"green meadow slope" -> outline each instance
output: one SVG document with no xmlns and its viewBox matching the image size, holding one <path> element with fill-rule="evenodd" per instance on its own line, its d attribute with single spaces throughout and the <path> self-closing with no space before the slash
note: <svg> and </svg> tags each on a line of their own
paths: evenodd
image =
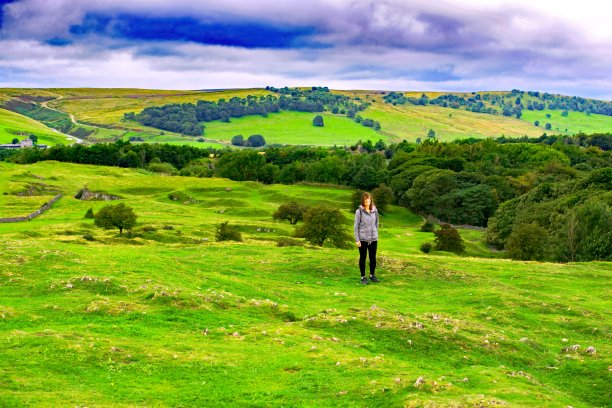
<svg viewBox="0 0 612 408">
<path fill-rule="evenodd" d="M 395 106 L 382 100 L 386 93 L 381 91 L 331 91 L 370 102 L 371 106 L 359 115 L 380 122 L 382 129 L 377 132 L 359 125 L 344 115 L 325 114 L 326 126 L 322 128 L 312 126 L 313 114 L 286 111 L 270 115 L 266 118 L 255 116 L 231 119 L 230 123 L 218 122 L 206 123 L 205 138 L 207 143 L 198 142 L 196 137 L 182 135 L 142 125 L 136 122 L 124 120 L 124 113 L 139 112 L 148 107 L 179 103 L 194 103 L 200 100 L 214 101 L 236 97 L 244 98 L 249 95 L 261 96 L 272 94 L 264 89 L 239 89 L 200 91 L 77 88 L 72 89 L 0 89 L 0 105 L 14 98 L 37 101 L 49 107 L 71 115 L 83 129 L 94 132 L 86 138 L 93 142 L 111 141 L 136 137 L 145 141 L 218 147 L 227 146 L 230 138 L 241 133 L 245 138 L 252 134 L 261 133 L 269 143 L 321 145 L 335 145 L 353 144 L 360 140 L 398 142 L 404 139 L 413 142 L 418 138 L 425 139 L 430 129 L 434 130 L 438 139 L 444 141 L 470 137 L 481 138 L 505 136 L 510 137 L 537 137 L 544 133 L 564 134 L 608 132 L 612 131 L 612 117 L 603 115 L 572 112 L 566 117 L 561 117 L 561 111 L 530 111 L 524 108 L 522 118 L 486 114 L 431 105 L 421 106 L 408 104 Z M 443 94 L 438 92 L 427 92 L 427 97 L 434 98 Z M 408 97 L 419 97 L 421 92 L 405 92 Z M 453 94 L 465 98 L 474 96 L 470 93 Z M 523 96 L 525 103 L 536 99 L 530 96 Z M 551 130 L 544 130 L 545 123 L 551 123 Z M 504 95 L 504 92 L 490 92 L 489 94 Z M 551 119 L 545 118 L 547 113 L 551 114 Z M 533 125 L 536 120 L 540 122 L 539 126 Z"/>
<path fill-rule="evenodd" d="M 57 132 L 36 121 L 24 116 L 4 109 L 0 109 L 0 144 L 11 143 L 14 138 L 22 139 L 26 138 L 30 135 L 35 135 L 38 139 L 38 143 L 42 144 L 53 145 L 60 143 L 67 144 L 73 143 L 73 139 Z"/>
<path fill-rule="evenodd" d="M 0 162 L 1 217 L 26 215 L 60 191 L 65 194 L 49 211 L 27 223 L 0 224 L 0 337 L 4 342 L 0 360 L 0 390 L 2 406 L 409 406 L 606 406 L 611 399 L 610 285 L 612 270 L 610 263 L 549 264 L 498 259 L 480 243 L 479 231 L 461 231 L 470 240 L 466 257 L 443 253 L 421 254 L 417 247 L 434 236 L 418 231 L 420 218 L 400 207 L 392 207 L 381 219 L 379 285 L 359 286 L 355 251 L 304 246 L 276 247 L 276 241 L 292 236 L 293 226 L 272 221 L 271 213 L 283 202 L 294 199 L 309 205 L 324 203 L 340 208 L 351 218 L 347 205 L 352 191 L 333 187 L 269 185 L 225 180 L 158 176 L 142 171 L 51 162 L 22 166 Z M 83 202 L 72 197 L 86 184 L 93 191 L 118 195 L 140 216 L 130 238 L 97 228 L 84 215 L 89 207 L 97 211 L 108 202 Z M 215 225 L 225 221 L 240 228 L 244 242 L 215 242 Z M 36 192 L 32 197 L 15 195 L 27 190 Z M 585 352 L 592 345 L 597 353 Z"/>
</svg>

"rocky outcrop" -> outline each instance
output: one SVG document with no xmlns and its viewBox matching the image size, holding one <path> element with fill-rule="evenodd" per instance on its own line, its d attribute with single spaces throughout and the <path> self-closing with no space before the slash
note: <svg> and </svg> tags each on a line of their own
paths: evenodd
<svg viewBox="0 0 612 408">
<path fill-rule="evenodd" d="M 120 197 L 109 194 L 97 192 L 92 192 L 86 186 L 78 192 L 75 196 L 76 199 L 87 201 L 107 201 L 118 200 L 122 198 Z"/>
</svg>

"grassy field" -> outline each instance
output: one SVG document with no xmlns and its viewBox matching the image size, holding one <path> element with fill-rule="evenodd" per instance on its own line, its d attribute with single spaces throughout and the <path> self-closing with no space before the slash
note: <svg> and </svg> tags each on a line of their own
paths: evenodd
<svg viewBox="0 0 612 408">
<path fill-rule="evenodd" d="M 470 137 L 481 138 L 505 136 L 510 137 L 537 137 L 544 133 L 579 133 L 610 132 L 612 128 L 612 117 L 571 112 L 568 117 L 561 117 L 560 112 L 524 110 L 522 119 L 497 115 L 474 113 L 459 109 L 444 108 L 436 106 L 392 105 L 383 102 L 383 91 L 333 91 L 371 103 L 370 107 L 359 115 L 381 122 L 382 131 L 378 132 L 353 124 L 347 118 L 325 113 L 326 128 L 314 128 L 311 124 L 311 114 L 295 112 L 286 112 L 270 115 L 266 118 L 256 116 L 233 119 L 230 124 L 218 122 L 207 123 L 207 146 L 221 147 L 237 134 L 248 135 L 261 133 L 269 143 L 318 145 L 337 145 L 352 144 L 361 139 L 374 141 L 381 138 L 387 142 L 414 141 L 418 138 L 425 139 L 430 129 L 434 130 L 438 140 L 447 141 Z M 126 141 L 133 132 L 148 142 L 154 142 L 203 146 L 194 140 L 174 133 L 140 125 L 136 122 L 123 122 L 123 115 L 129 112 L 139 112 L 146 107 L 177 103 L 194 103 L 200 100 L 213 101 L 251 95 L 266 95 L 271 93 L 263 89 L 236 89 L 205 91 L 82 88 L 67 89 L 0 89 L 0 102 L 25 95 L 55 99 L 48 102 L 48 106 L 73 115 L 78 122 L 112 126 L 117 128 L 91 127 L 95 132 L 89 138 L 97 142 L 111 140 L 121 137 Z M 419 97 L 423 92 L 405 92 L 406 96 Z M 426 92 L 428 97 L 434 98 L 444 93 L 438 92 Z M 507 97 L 507 92 L 496 91 L 487 93 Z M 549 121 L 553 129 L 547 132 L 543 125 Z M 536 99 L 525 94 L 522 98 L 525 102 Z M 456 93 L 456 95 L 469 98 L 473 93 Z M 546 113 L 553 115 L 550 121 L 544 117 Z M 534 120 L 540 120 L 540 127 L 534 126 Z"/>
<path fill-rule="evenodd" d="M 522 119 L 533 124 L 536 120 L 540 122 L 539 127 L 542 133 L 553 134 L 570 134 L 583 133 L 587 134 L 598 133 L 612 133 L 612 117 L 598 114 L 592 114 L 588 115 L 582 112 L 569 112 L 567 117 L 562 116 L 562 111 L 556 110 L 531 111 L 525 110 L 524 109 Z M 551 130 L 545 130 L 545 123 L 551 123 Z M 552 116 L 549 118 L 545 117 L 548 113 Z"/>
<path fill-rule="evenodd" d="M 373 407 L 404 406 L 606 406 L 612 398 L 609 289 L 612 272 L 610 263 L 553 264 L 496 259 L 479 241 L 479 231 L 461 231 L 470 243 L 465 257 L 444 253 L 420 254 L 417 246 L 434 235 L 417 231 L 421 220 L 403 208 L 393 207 L 380 219 L 379 285 L 358 285 L 357 251 L 326 248 L 275 246 L 278 239 L 292 235 L 293 226 L 272 221 L 271 214 L 281 202 L 293 199 L 307 204 L 328 203 L 346 211 L 351 191 L 332 187 L 266 185 L 250 182 L 158 176 L 141 171 L 50 162 L 24 166 L 0 163 L 1 216 L 24 215 L 60 190 L 66 194 L 48 212 L 28 223 L 0 224 L 0 336 L 3 346 L 0 356 L 0 399 L 3 406 L 353 406 Z M 86 183 L 91 190 L 118 195 L 140 215 L 132 238 L 96 228 L 84 215 L 91 206 L 96 211 L 108 203 L 79 201 L 71 197 Z M 240 227 L 245 241 L 238 243 L 215 242 L 215 225 L 225 220 Z M 40 196 L 20 197 L 13 194 L 28 189 L 37 184 Z M 596 347 L 596 355 L 584 352 L 588 346 Z M 181 198 L 175 202 L 167 198 L 171 192 Z M 563 350 L 578 343 L 578 350 Z"/>
<path fill-rule="evenodd" d="M 324 127 L 317 127 L 312 124 L 312 120 L 317 114 L 313 113 L 284 111 L 284 112 L 270 114 L 266 117 L 256 116 L 231 119 L 230 124 L 218 121 L 205 123 L 205 137 L 213 140 L 230 141 L 233 136 L 243 135 L 245 139 L 254 134 L 260 134 L 264 136 L 268 144 L 321 145 L 352 145 L 360 140 L 376 142 L 380 139 L 389 141 L 389 137 L 375 131 L 371 128 L 365 127 L 344 116 L 323 113 Z"/>
<path fill-rule="evenodd" d="M 36 121 L 19 114 L 4 109 L 0 109 L 0 144 L 4 144 L 11 143 L 14 138 L 22 139 L 31 134 L 38 136 L 38 143 L 42 144 L 53 145 L 60 143 L 67 144 L 71 144 L 72 140 L 61 134 Z M 24 136 L 13 132 L 22 133 L 26 135 Z"/>
</svg>

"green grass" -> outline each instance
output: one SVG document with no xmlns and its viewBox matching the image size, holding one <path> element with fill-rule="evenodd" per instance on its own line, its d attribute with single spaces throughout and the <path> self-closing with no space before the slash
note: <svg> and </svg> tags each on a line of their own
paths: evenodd
<svg viewBox="0 0 612 408">
<path fill-rule="evenodd" d="M 312 119 L 320 113 L 293 112 L 286 111 L 270 114 L 266 117 L 254 116 L 239 118 L 234 118 L 228 123 L 218 121 L 205 123 L 205 137 L 213 140 L 230 141 L 233 136 L 243 135 L 245 139 L 254 134 L 262 134 L 268 144 L 321 145 L 352 145 L 361 140 L 365 141 L 369 139 L 374 142 L 380 139 L 389 140 L 387 136 L 379 133 L 370 128 L 363 126 L 344 116 L 323 113 L 324 127 L 317 127 L 312 124 Z"/>
<path fill-rule="evenodd" d="M 471 137 L 480 138 L 507 136 L 512 137 L 537 137 L 544 133 L 585 133 L 608 132 L 612 131 L 612 118 L 601 115 L 589 115 L 573 112 L 565 119 L 557 112 L 524 110 L 522 119 L 497 115 L 474 113 L 459 109 L 444 108 L 436 106 L 392 105 L 383 102 L 383 93 L 379 91 L 334 91 L 351 97 L 371 102 L 371 106 L 360 115 L 380 122 L 383 129 L 379 132 L 354 124 L 348 118 L 329 114 L 324 114 L 326 127 L 316 128 L 310 124 L 314 114 L 294 112 L 284 112 L 270 115 L 266 118 L 255 116 L 233 119 L 230 124 L 218 122 L 208 123 L 205 137 L 216 146 L 226 144 L 234 135 L 241 134 L 246 137 L 251 134 L 262 133 L 270 143 L 318 145 L 337 145 L 352 144 L 360 139 L 376 141 L 381 138 L 387 142 L 414 141 L 418 138 L 426 139 L 429 129 L 434 129 L 438 140 L 445 141 Z M 90 136 L 97 141 L 111 140 L 127 132 L 136 132 L 146 140 L 152 142 L 201 145 L 178 134 L 165 131 L 163 136 L 159 129 L 143 126 L 136 122 L 123 122 L 124 113 L 142 111 L 145 107 L 158 106 L 173 103 L 194 103 L 200 100 L 216 101 L 225 98 L 267 95 L 271 93 L 263 89 L 237 89 L 213 91 L 196 91 L 84 88 L 55 89 L 0 89 L 0 102 L 22 95 L 57 98 L 48 102 L 48 106 L 74 115 L 77 121 L 118 127 L 114 129 L 95 128 L 97 134 Z M 425 92 L 431 99 L 444 94 L 438 92 Z M 421 92 L 406 92 L 407 96 L 420 97 Z M 549 121 L 553 126 L 552 130 L 546 131 L 543 125 Z M 463 97 L 472 97 L 472 93 L 454 93 Z M 545 119 L 545 113 L 553 114 L 552 122 Z M 535 98 L 523 94 L 524 103 Z M 541 126 L 537 127 L 532 124 L 536 120 L 540 120 Z M 505 96 L 508 92 L 489 92 Z"/>
<path fill-rule="evenodd" d="M 541 133 L 554 134 L 572 134 L 583 133 L 587 134 L 598 133 L 612 133 L 612 116 L 593 114 L 588 115 L 582 112 L 569 112 L 567 117 L 562 116 L 562 111 L 556 110 L 551 110 L 533 111 L 523 110 L 523 114 L 522 119 L 529 122 L 533 125 L 536 120 L 540 122 L 537 128 Z M 546 123 L 551 123 L 551 130 L 545 130 Z M 549 118 L 545 117 L 548 113 L 552 116 Z"/>
<path fill-rule="evenodd" d="M 417 246 L 434 235 L 417 232 L 421 219 L 403 208 L 392 207 L 381 218 L 378 285 L 358 285 L 357 251 L 308 247 L 275 247 L 275 239 L 293 234 L 293 226 L 272 221 L 271 215 L 279 203 L 292 199 L 311 205 L 324 202 L 347 210 L 351 190 L 305 186 L 263 185 L 251 182 L 157 176 L 141 171 L 50 162 L 24 166 L 0 163 L 0 192 L 16 191 L 29 183 L 44 183 L 66 193 L 48 212 L 28 223 L 0 224 L 0 385 L 2 406 L 23 406 L 455 406 L 606 406 L 612 398 L 610 387 L 610 263 L 551 264 L 494 259 L 478 245 L 479 231 L 461 230 L 469 245 L 466 257 L 442 253 L 420 254 Z M 140 215 L 133 239 L 96 228 L 84 215 L 91 206 L 96 211 L 108 203 L 82 202 L 71 197 L 85 184 L 92 190 L 118 195 Z M 214 242 L 214 226 L 224 220 L 240 227 L 243 243 Z M 0 208 L 23 203 L 25 198 L 2 194 Z M 168 194 L 174 192 L 190 200 L 170 201 Z M 563 352 L 564 347 L 580 343 L 578 352 Z M 589 345 L 597 349 L 596 355 L 583 352 Z M 420 387 L 413 386 L 419 376 L 425 380 Z M 90 233 L 95 241 L 81 238 Z"/>
<path fill-rule="evenodd" d="M 539 136 L 542 132 L 537 128 L 517 119 L 496 115 L 469 112 L 463 110 L 431 106 L 400 105 L 396 106 L 387 104 L 369 108 L 361 114 L 380 122 L 384 131 L 413 142 L 418 138 L 425 140 L 430 129 L 434 129 L 437 140 L 448 141 L 469 137 L 481 138 L 505 136 L 510 137 L 521 137 L 526 135 L 532 137 Z"/>
<path fill-rule="evenodd" d="M 72 140 L 40 123 L 34 120 L 19 114 L 4 109 L 0 109 L 0 144 L 6 144 L 11 143 L 14 138 L 22 139 L 32 134 L 36 135 L 40 144 L 54 145 L 60 143 L 67 144 L 72 143 Z M 25 136 L 13 133 L 15 132 L 23 132 Z"/>
</svg>

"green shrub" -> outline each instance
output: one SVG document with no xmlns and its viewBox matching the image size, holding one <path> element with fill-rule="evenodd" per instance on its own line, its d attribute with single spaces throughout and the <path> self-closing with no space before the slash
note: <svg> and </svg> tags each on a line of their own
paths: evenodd
<svg viewBox="0 0 612 408">
<path fill-rule="evenodd" d="M 462 252 L 465 250 L 463 240 L 460 235 L 457 229 L 453 228 L 450 224 L 443 224 L 440 229 L 434 231 L 435 239 L 435 249 L 441 251 L 458 252 Z"/>
<path fill-rule="evenodd" d="M 162 174 L 175 175 L 179 172 L 178 171 L 172 164 L 168 163 L 154 163 L 152 162 L 148 165 L 147 170 L 150 170 L 149 171 Z"/>
<path fill-rule="evenodd" d="M 522 260 L 528 260 L 545 259 L 547 247 L 549 239 L 548 232 L 536 223 L 517 225 L 510 234 L 506 243 L 506 247 L 511 258 Z"/>
<path fill-rule="evenodd" d="M 304 244 L 302 241 L 290 238 L 284 237 L 277 239 L 277 245 L 278 247 L 297 246 L 303 246 Z"/>
<path fill-rule="evenodd" d="M 307 210 L 307 207 L 297 202 L 292 201 L 281 205 L 273 214 L 273 220 L 285 220 L 289 222 L 294 225 L 298 222 L 303 220 L 304 214 Z"/>
<path fill-rule="evenodd" d="M 435 224 L 431 221 L 429 220 L 427 220 L 421 225 L 420 230 L 422 232 L 434 232 L 435 228 Z"/>
<path fill-rule="evenodd" d="M 95 215 L 92 208 L 89 208 L 86 213 L 85 215 L 85 219 L 86 218 L 92 219 L 95 218 Z"/>
<path fill-rule="evenodd" d="M 163 228 L 165 230 L 172 230 L 175 228 L 171 225 L 164 225 Z"/>
<path fill-rule="evenodd" d="M 240 232 L 239 232 L 237 227 L 228 225 L 228 221 L 220 224 L 216 226 L 216 232 L 215 236 L 217 241 L 225 241 L 229 240 L 236 241 L 242 241 L 242 237 Z"/>
<path fill-rule="evenodd" d="M 88 241 L 95 241 L 95 239 L 93 235 L 89 233 L 83 235 L 83 239 L 87 240 Z"/>
<path fill-rule="evenodd" d="M 424 253 L 430 253 L 433 248 L 433 243 L 431 242 L 423 242 L 420 246 L 420 250 Z"/>
</svg>

